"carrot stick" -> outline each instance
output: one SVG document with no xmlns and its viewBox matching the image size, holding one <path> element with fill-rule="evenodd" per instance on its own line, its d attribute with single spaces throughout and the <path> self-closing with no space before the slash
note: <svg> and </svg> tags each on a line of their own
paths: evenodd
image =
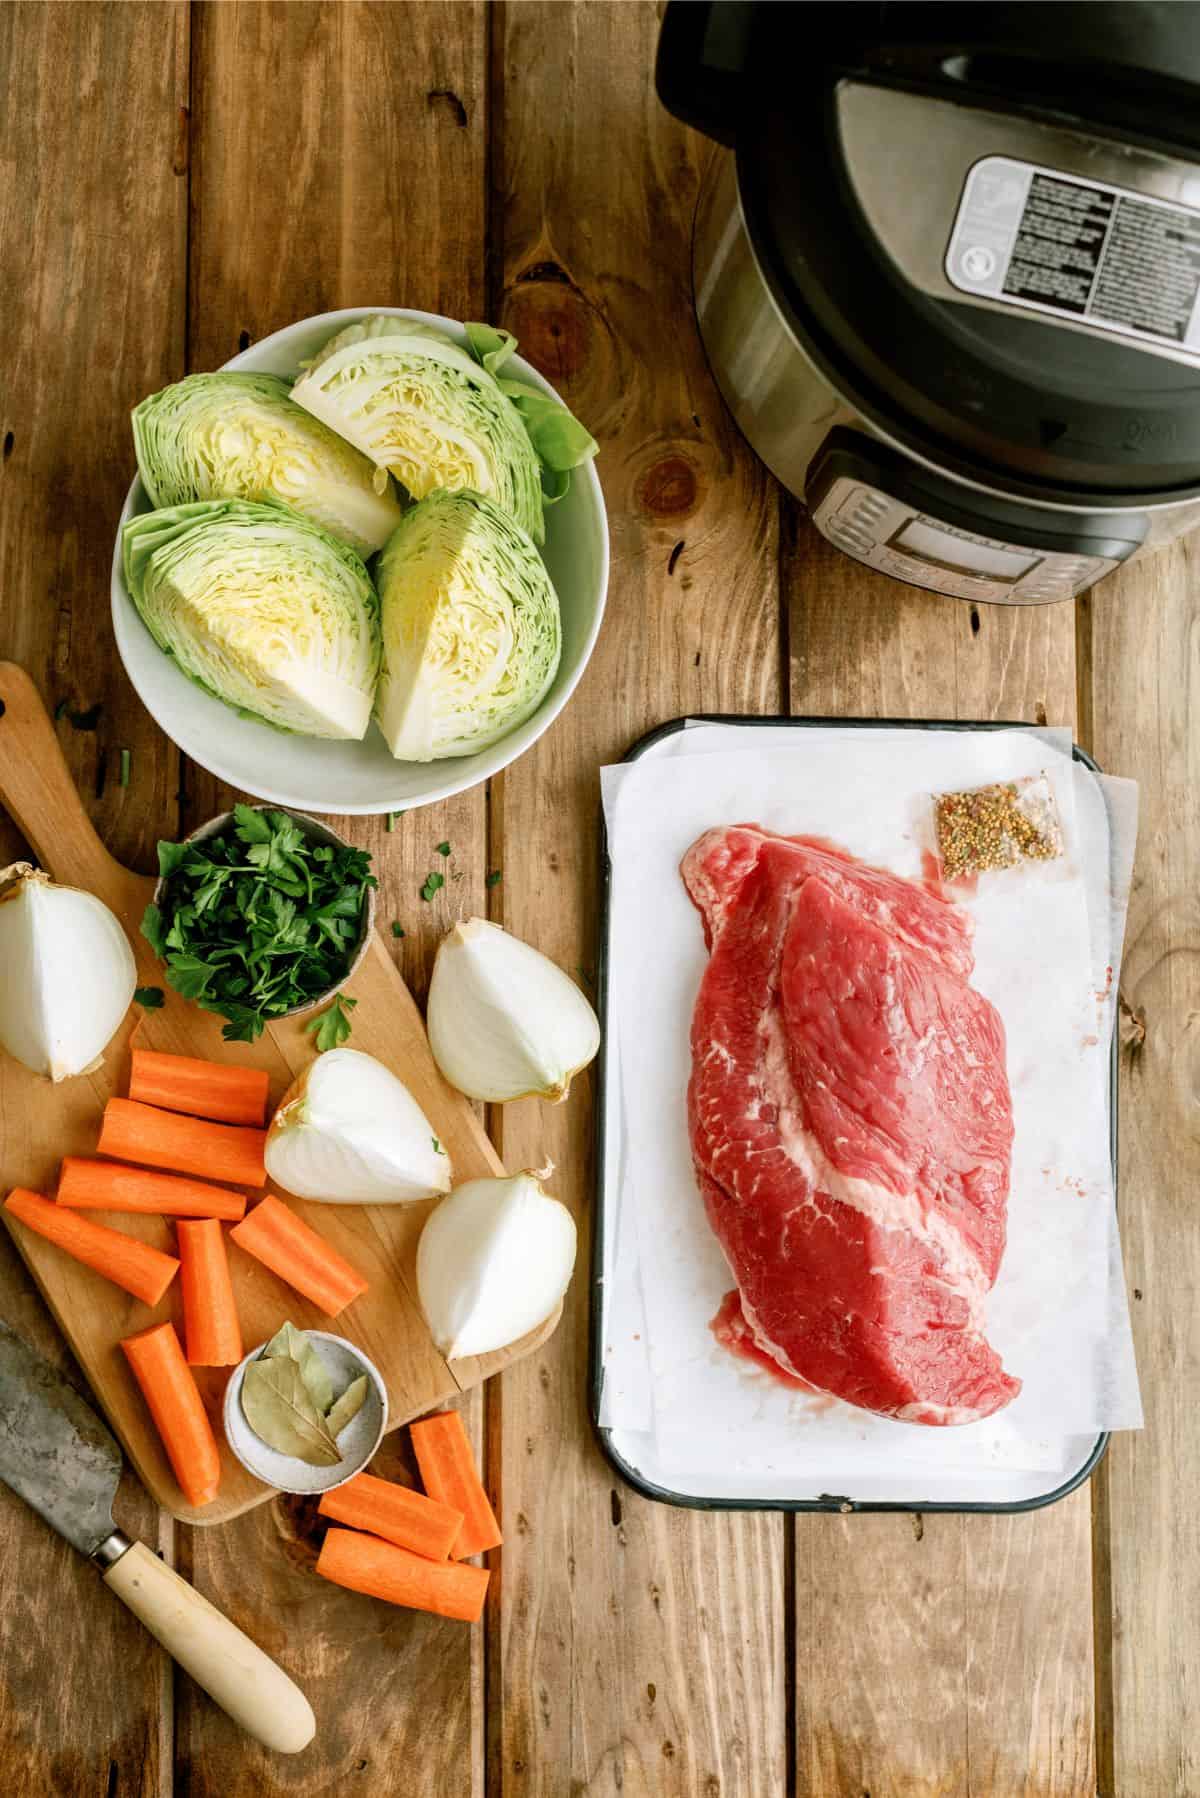
<svg viewBox="0 0 1200 1798">
<path fill-rule="evenodd" d="M 232 1240 L 331 1317 L 367 1290 L 368 1283 L 330 1244 L 275 1196 L 268 1193 L 230 1234 Z"/>
<path fill-rule="evenodd" d="M 157 1215 L 213 1217 L 236 1223 L 245 1215 L 245 1195 L 193 1179 L 96 1159 L 68 1156 L 62 1161 L 57 1196 L 58 1204 L 79 1209 L 98 1209 Z"/>
<path fill-rule="evenodd" d="M 243 1357 L 243 1344 L 221 1224 L 216 1218 L 182 1220 L 177 1224 L 187 1359 L 189 1364 L 215 1367 L 236 1365 Z"/>
<path fill-rule="evenodd" d="M 134 1048 L 128 1098 L 168 1110 L 226 1123 L 262 1127 L 265 1117 L 270 1076 L 263 1070 Z"/>
<path fill-rule="evenodd" d="M 178 1482 L 190 1505 L 205 1506 L 217 1495 L 220 1477 L 220 1460 L 217 1444 L 194 1378 L 186 1362 L 172 1323 L 163 1321 L 120 1342 L 145 1399 Z"/>
<path fill-rule="evenodd" d="M 446 1561 L 463 1524 L 463 1513 L 406 1487 L 362 1472 L 344 1484 L 322 1495 L 318 1508 L 323 1515 L 372 1534 L 433 1561 Z"/>
<path fill-rule="evenodd" d="M 459 1413 L 453 1411 L 436 1414 L 411 1425 L 411 1437 L 426 1492 L 437 1501 L 464 1512 L 464 1525 L 451 1550 L 457 1561 L 502 1544 L 502 1533 L 475 1466 L 473 1454 Z"/>
<path fill-rule="evenodd" d="M 430 1561 L 393 1544 L 353 1530 L 334 1528 L 327 1532 L 317 1560 L 317 1573 L 339 1585 L 396 1604 L 470 1622 L 480 1618 L 490 1575 L 485 1569 Z"/>
<path fill-rule="evenodd" d="M 98 1153 L 109 1157 L 238 1185 L 264 1187 L 266 1174 L 263 1158 L 265 1131 L 198 1120 L 125 1099 L 111 1098 L 105 1107 Z"/>
<path fill-rule="evenodd" d="M 149 1305 L 157 1304 L 178 1271 L 179 1260 L 130 1236 L 61 1207 L 42 1196 L 23 1189 L 13 1189 L 5 1202 L 5 1209 L 32 1230 L 58 1246 L 79 1261 Z"/>
</svg>

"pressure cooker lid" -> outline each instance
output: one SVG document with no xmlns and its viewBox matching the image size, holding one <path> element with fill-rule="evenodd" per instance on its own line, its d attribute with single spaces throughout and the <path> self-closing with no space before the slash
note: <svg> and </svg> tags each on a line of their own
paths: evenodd
<svg viewBox="0 0 1200 1798">
<path fill-rule="evenodd" d="M 1033 490 L 1140 498 L 1181 495 L 1200 486 L 1200 6 L 1105 4 L 850 5 L 843 3 L 741 7 L 742 44 L 726 61 L 723 95 L 746 226 L 762 271 L 797 338 L 837 388 L 866 416 L 910 448 L 976 476 L 999 470 Z"/>
</svg>

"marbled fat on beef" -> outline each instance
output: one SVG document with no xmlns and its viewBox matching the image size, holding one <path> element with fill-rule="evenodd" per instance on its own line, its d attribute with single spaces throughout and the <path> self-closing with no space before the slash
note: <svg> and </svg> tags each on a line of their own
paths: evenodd
<svg viewBox="0 0 1200 1798">
<path fill-rule="evenodd" d="M 1003 1257 L 1013 1126 L 1002 1023 L 992 1005 L 970 985 L 973 957 L 968 915 L 921 885 L 867 865 L 822 840 L 779 836 L 749 825 L 709 830 L 687 852 L 680 872 L 702 916 L 711 953 L 693 1015 L 689 1121 L 697 1177 L 708 1215 L 737 1283 L 738 1301 L 723 1306 L 718 1334 L 733 1348 L 752 1346 L 785 1376 L 870 1411 L 917 1424 L 964 1424 L 998 1411 L 1020 1391 L 984 1335 L 983 1304 Z"/>
</svg>

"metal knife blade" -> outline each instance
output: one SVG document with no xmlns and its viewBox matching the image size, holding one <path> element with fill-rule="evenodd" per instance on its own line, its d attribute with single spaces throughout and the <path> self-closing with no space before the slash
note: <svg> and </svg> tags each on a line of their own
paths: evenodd
<svg viewBox="0 0 1200 1798">
<path fill-rule="evenodd" d="M 112 1505 L 122 1469 L 121 1453 L 113 1436 L 91 1408 L 49 1363 L 0 1320 L 0 1478 L 84 1555 L 91 1556 L 114 1532 Z"/>
</svg>

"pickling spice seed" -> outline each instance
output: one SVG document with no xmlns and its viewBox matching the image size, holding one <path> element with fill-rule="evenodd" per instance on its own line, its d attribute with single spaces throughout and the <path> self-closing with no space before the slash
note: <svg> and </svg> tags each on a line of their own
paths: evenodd
<svg viewBox="0 0 1200 1798">
<path fill-rule="evenodd" d="M 1062 855 L 1062 842 L 1052 790 L 1044 775 L 1017 782 L 1002 783 L 937 796 L 934 803 L 937 844 L 944 878 L 951 881 L 979 872 L 1012 867 L 1023 861 L 1046 861 Z"/>
</svg>

